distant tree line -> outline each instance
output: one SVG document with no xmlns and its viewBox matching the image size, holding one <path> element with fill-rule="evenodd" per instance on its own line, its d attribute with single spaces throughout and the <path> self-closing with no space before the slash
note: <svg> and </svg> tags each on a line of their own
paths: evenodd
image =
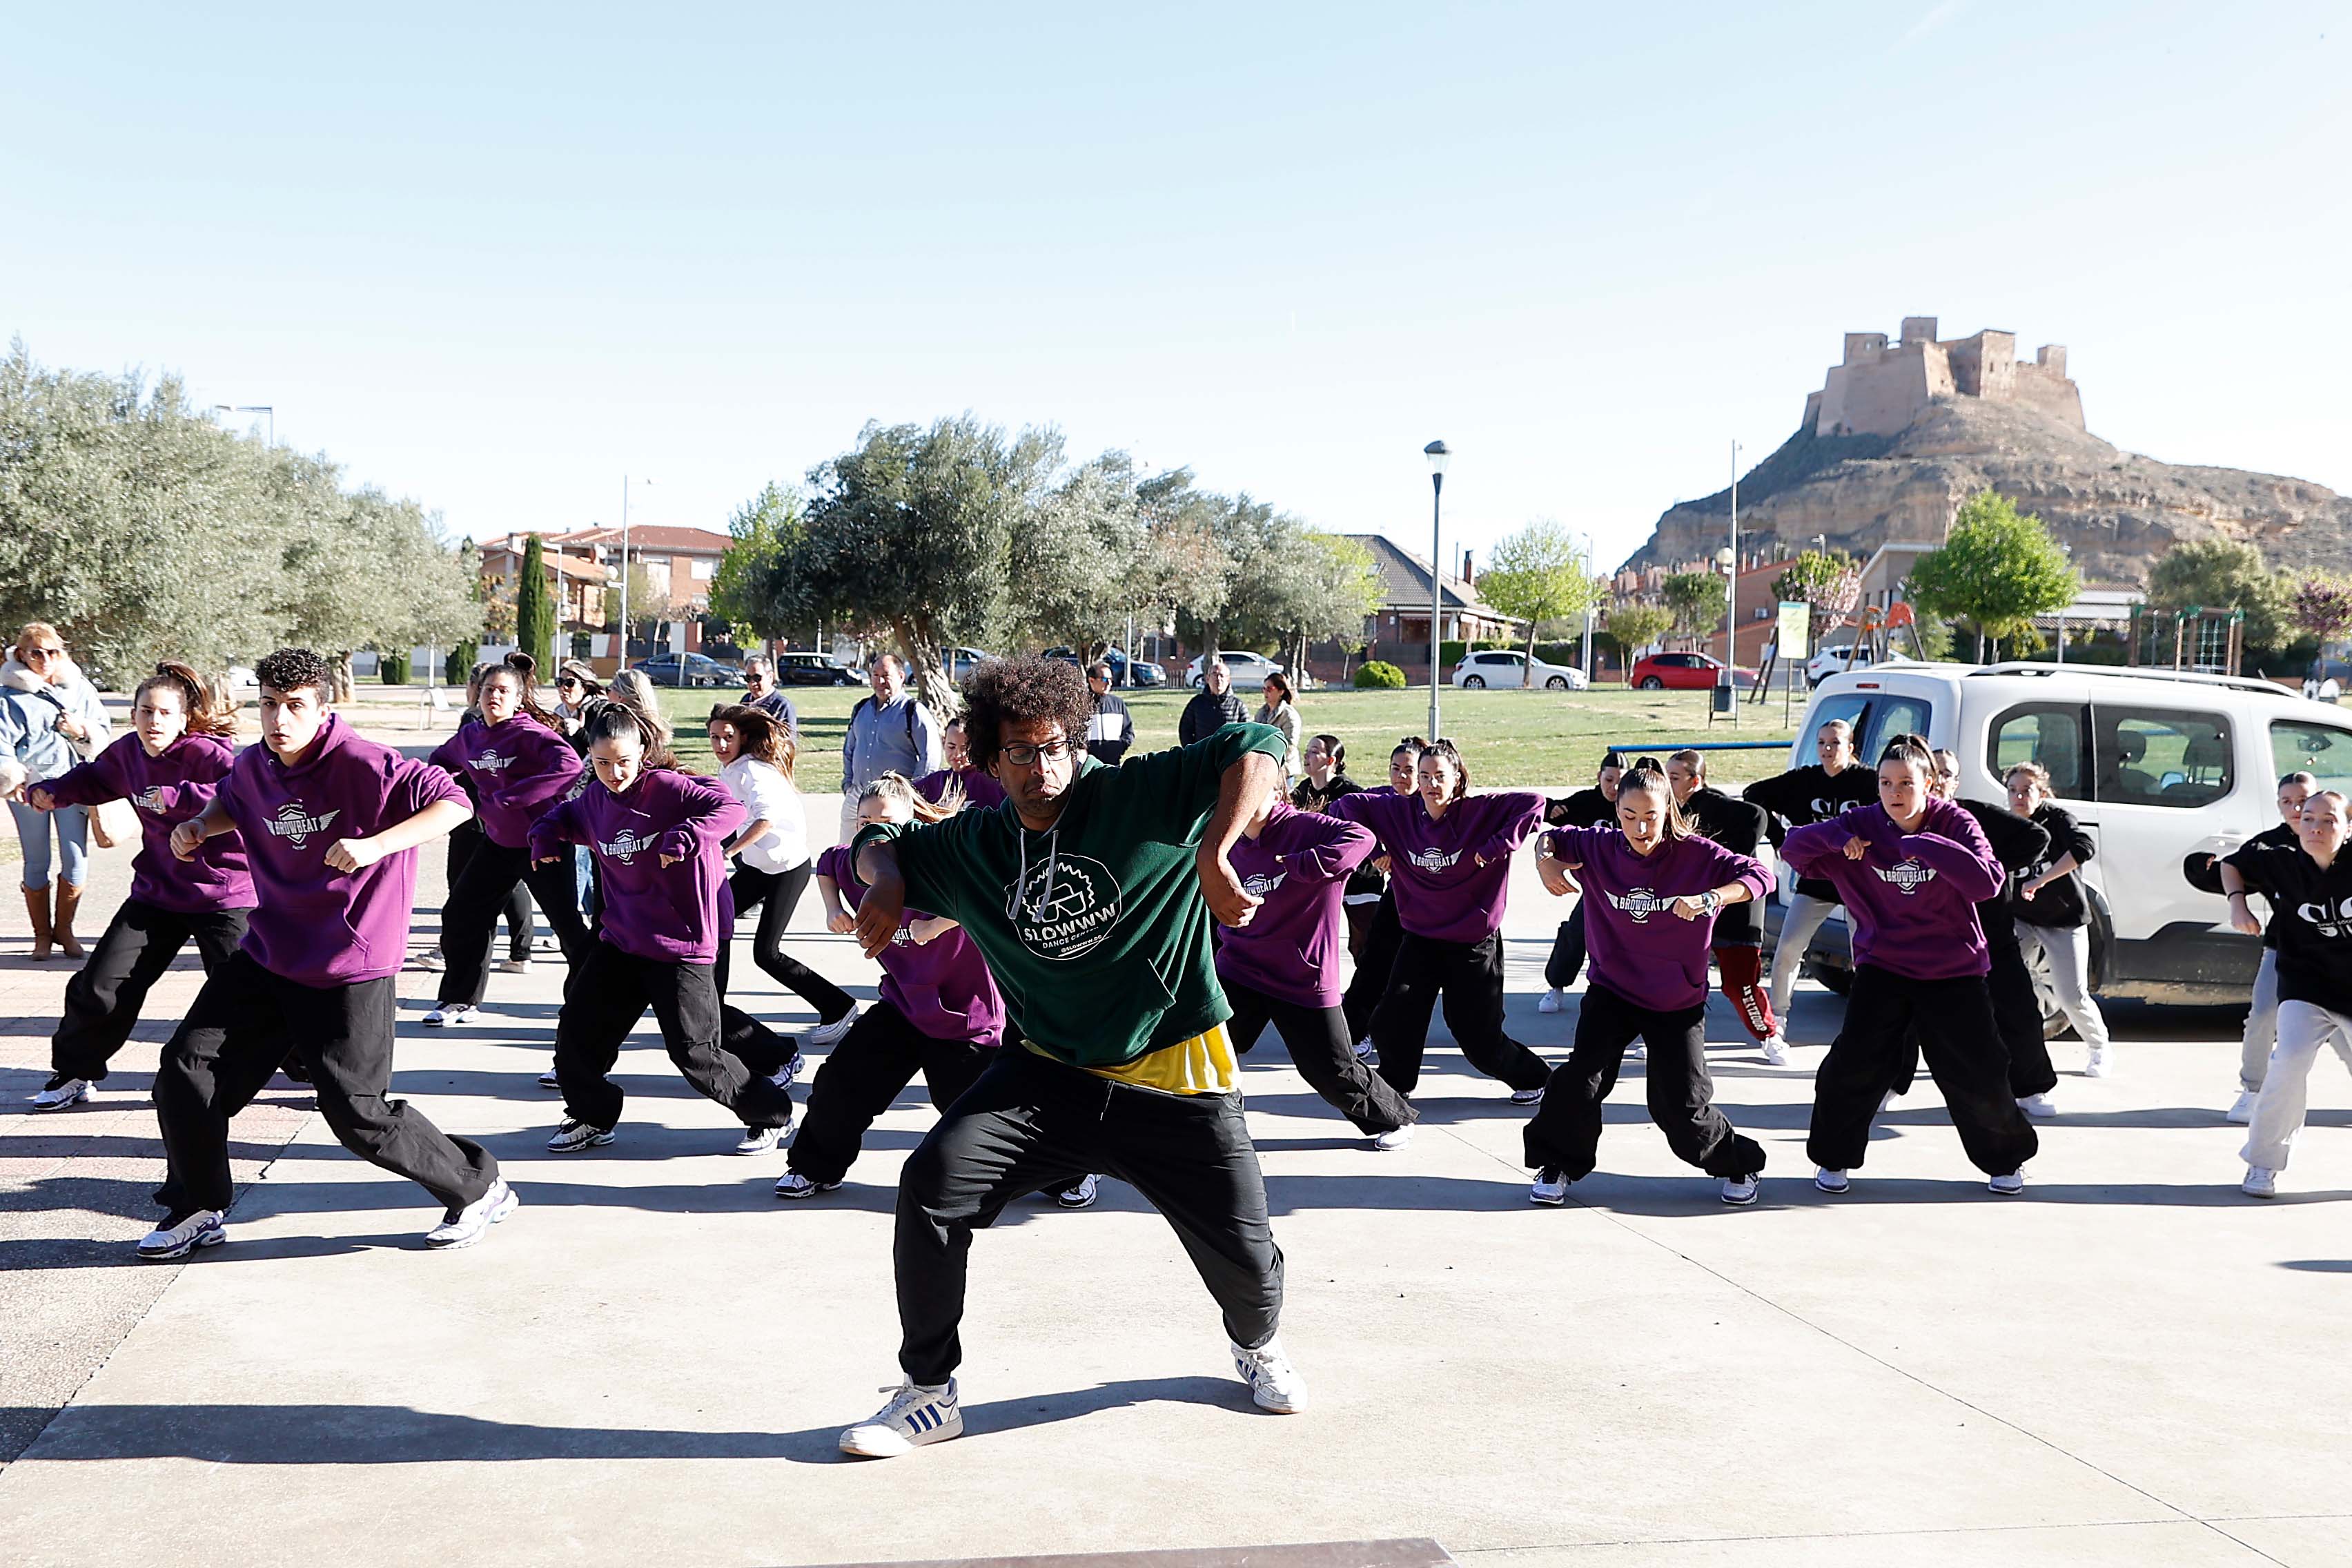
<svg viewBox="0 0 2352 1568">
<path fill-rule="evenodd" d="M 1145 475 L 1123 451 L 1070 463 L 1057 431 L 988 426 L 968 415 L 923 426 L 868 424 L 853 448 L 811 470 L 803 495 L 770 484 L 730 521 L 735 542 L 713 579 L 712 610 L 758 637 L 783 637 L 822 620 L 903 647 L 925 675 L 935 675 L 942 647 L 1004 647 L 1025 640 L 1099 650 L 1132 615 L 1144 626 L 1175 616 L 1183 633 L 1206 647 L 1273 648 L 1295 662 L 1308 643 L 1333 637 L 1354 646 L 1383 593 L 1370 552 L 1251 497 L 1203 490 L 1185 468 Z"/>
<path fill-rule="evenodd" d="M 180 380 L 52 370 L 33 363 L 20 341 L 0 361 L 0 626 L 41 619 L 58 625 L 79 659 L 115 684 L 125 684 L 166 655 L 215 672 L 287 643 L 308 645 L 345 661 L 352 650 L 453 642 L 479 634 L 483 613 L 472 549 L 451 543 L 416 502 L 348 485 L 332 461 L 226 431 L 190 402 Z"/>
</svg>

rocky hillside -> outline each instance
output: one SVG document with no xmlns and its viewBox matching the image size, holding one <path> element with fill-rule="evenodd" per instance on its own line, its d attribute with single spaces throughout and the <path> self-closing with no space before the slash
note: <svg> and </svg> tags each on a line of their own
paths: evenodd
<svg viewBox="0 0 2352 1568">
<path fill-rule="evenodd" d="M 1939 542 L 1961 500 L 1989 487 L 2043 518 L 2089 582 L 2140 584 L 2152 560 L 2176 542 L 2218 536 L 2255 542 L 2276 566 L 2342 566 L 2352 560 L 2352 500 L 2305 480 L 2226 468 L 2170 465 L 2130 453 L 2020 405 L 1961 398 L 1937 401 L 1899 436 L 1822 437 L 1805 426 L 1740 479 L 1740 524 L 1743 542 L 1769 532 L 1790 549 L 1809 547 L 1817 534 L 1864 560 L 1888 540 Z M 1708 557 L 1727 538 L 1728 491 L 1670 508 L 1630 565 L 1664 564 Z"/>
</svg>

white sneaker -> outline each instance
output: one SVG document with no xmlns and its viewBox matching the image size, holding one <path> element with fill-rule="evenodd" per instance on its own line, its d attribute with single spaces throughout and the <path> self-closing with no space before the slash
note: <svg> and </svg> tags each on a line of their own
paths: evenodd
<svg viewBox="0 0 2352 1568">
<path fill-rule="evenodd" d="M 519 1205 L 520 1199 L 503 1177 L 499 1179 L 475 1202 L 461 1208 L 446 1211 L 443 1222 L 425 1235 L 426 1246 L 438 1250 L 453 1250 L 475 1245 L 487 1234 L 490 1226 L 509 1216 Z"/>
<path fill-rule="evenodd" d="M 943 1386 L 926 1387 L 909 1383 L 882 1390 L 892 1396 L 874 1415 L 842 1431 L 838 1444 L 845 1454 L 870 1458 L 899 1457 L 918 1447 L 961 1436 L 964 1428 L 954 1379 Z"/>
<path fill-rule="evenodd" d="M 614 1130 L 598 1128 L 576 1119 L 566 1119 L 545 1145 L 551 1153 L 566 1153 L 578 1152 L 593 1147 L 611 1144 L 615 1135 Z"/>
<path fill-rule="evenodd" d="M 1900 1096 L 1893 1089 L 1889 1089 L 1883 1096 L 1878 1107 L 1878 1113 L 1883 1114 L 1895 1108 Z"/>
<path fill-rule="evenodd" d="M 1391 1152 L 1402 1150 L 1409 1146 L 1412 1141 L 1416 1123 L 1409 1123 L 1376 1135 L 1372 1140 L 1372 1146 L 1376 1151 Z"/>
<path fill-rule="evenodd" d="M 1756 1173 L 1740 1177 L 1723 1179 L 1720 1193 L 1721 1199 L 1725 1204 L 1738 1206 L 1751 1205 L 1757 1201 L 1760 1178 Z"/>
<path fill-rule="evenodd" d="M 804 1065 L 804 1054 L 796 1047 L 792 1057 L 770 1077 L 770 1081 L 781 1089 L 789 1089 L 796 1080 Z"/>
<path fill-rule="evenodd" d="M 137 1246 L 138 1256 L 144 1260 L 170 1260 L 184 1257 L 198 1248 L 220 1245 L 227 1240 L 223 1211 L 205 1209 L 191 1212 L 175 1224 L 160 1226 L 142 1238 Z"/>
<path fill-rule="evenodd" d="M 495 966 L 497 973 L 511 974 L 529 973 L 530 966 L 530 960 L 509 958 L 498 963 Z"/>
<path fill-rule="evenodd" d="M 1544 1097 L 1545 1090 L 1542 1086 L 1536 1089 L 1514 1090 L 1509 1098 L 1510 1103 L 1516 1106 L 1530 1106 L 1539 1104 Z"/>
<path fill-rule="evenodd" d="M 845 1037 L 858 1017 L 861 1009 L 853 1002 L 852 1009 L 840 1018 L 830 1023 L 821 1023 L 805 1031 L 802 1037 L 803 1046 L 824 1049 L 829 1049 Z"/>
<path fill-rule="evenodd" d="M 92 1087 L 88 1079 L 52 1075 L 43 1089 L 29 1097 L 29 1109 L 35 1112 L 57 1110 L 93 1099 Z"/>
<path fill-rule="evenodd" d="M 1556 1166 L 1541 1168 L 1530 1187 L 1529 1197 L 1532 1203 L 1556 1206 L 1564 1205 L 1569 1184 L 1563 1171 Z"/>
<path fill-rule="evenodd" d="M 462 1002 L 451 1002 L 437 1005 L 425 1016 L 423 1022 L 428 1026 L 459 1026 L 473 1021 L 478 1011 L 473 1005 Z"/>
<path fill-rule="evenodd" d="M 537 1081 L 541 1087 L 551 1089 L 561 1089 L 561 1083 L 555 1069 L 551 1067 L 538 1076 Z"/>
<path fill-rule="evenodd" d="M 1247 1349 L 1228 1341 L 1236 1372 L 1250 1389 L 1255 1402 L 1264 1409 L 1287 1415 L 1304 1410 L 1307 1401 L 1303 1380 L 1288 1361 L 1276 1338 L 1256 1349 Z"/>
<path fill-rule="evenodd" d="M 2017 1098 L 2016 1103 L 2019 1109 L 2030 1118 L 2042 1119 L 2054 1118 L 2060 1112 L 2046 1092 Z"/>
<path fill-rule="evenodd" d="M 783 1145 L 792 1124 L 788 1123 L 782 1127 L 747 1128 L 732 1152 L 738 1155 L 756 1155 L 770 1152 Z"/>
<path fill-rule="evenodd" d="M 1637 1041 L 1628 1045 L 1625 1054 L 1625 1059 L 1638 1061 L 1646 1059 L 1646 1044 Z"/>
<path fill-rule="evenodd" d="M 416 955 L 413 961 L 414 966 L 419 970 L 435 973 L 446 972 L 446 960 L 445 955 L 436 948 L 427 950 Z"/>
<path fill-rule="evenodd" d="M 1087 1175 L 1079 1182 L 1056 1193 L 1055 1200 L 1060 1206 L 1066 1209 L 1081 1209 L 1091 1206 L 1097 1201 L 1099 1176 L 1091 1173 Z"/>
<path fill-rule="evenodd" d="M 2011 1196 L 2021 1194 L 2025 1188 L 2025 1181 L 2021 1168 L 2006 1173 L 1994 1175 L 1990 1178 L 1988 1184 L 1989 1190 L 1996 1195 Z"/>
<path fill-rule="evenodd" d="M 2094 1048 L 2089 1052 L 2084 1069 L 2084 1076 L 2090 1078 L 2105 1078 L 2112 1075 L 2114 1071 L 2110 1050 L 2104 1048 Z"/>
<path fill-rule="evenodd" d="M 1762 1056 L 1766 1064 L 1776 1067 L 1787 1065 L 1789 1058 L 1785 1040 L 1781 1035 L 1775 1033 L 1761 1042 Z"/>
<path fill-rule="evenodd" d="M 2250 1196 L 2267 1199 L 2276 1196 L 2277 1172 L 2273 1169 L 2251 1165 L 2242 1184 L 2242 1192 Z"/>
<path fill-rule="evenodd" d="M 1375 1059 L 1375 1049 L 1370 1037 L 1365 1036 L 1355 1042 L 1353 1048 L 1354 1055 L 1359 1061 L 1370 1063 Z"/>
<path fill-rule="evenodd" d="M 2259 1091 L 2247 1090 L 2241 1092 L 2225 1114 L 2227 1122 L 2242 1125 L 2251 1125 L 2259 1098 Z"/>
<path fill-rule="evenodd" d="M 1556 987 L 1549 989 L 1539 1000 L 1537 1008 L 1539 1014 L 1549 1015 L 1557 1014 L 1564 1009 L 1564 990 Z"/>
<path fill-rule="evenodd" d="M 789 1172 L 775 1184 L 774 1195 L 780 1199 L 795 1200 L 803 1199 L 838 1189 L 843 1184 L 839 1181 L 817 1183 L 797 1173 Z"/>
<path fill-rule="evenodd" d="M 1834 1195 L 1846 1194 L 1850 1189 L 1850 1183 L 1846 1171 L 1817 1166 L 1814 1184 L 1818 1191 Z"/>
</svg>

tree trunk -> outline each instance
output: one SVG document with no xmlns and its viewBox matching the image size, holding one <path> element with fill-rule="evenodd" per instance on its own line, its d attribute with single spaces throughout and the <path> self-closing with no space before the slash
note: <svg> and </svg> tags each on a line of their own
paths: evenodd
<svg viewBox="0 0 2352 1568">
<path fill-rule="evenodd" d="M 353 679 L 350 651 L 344 650 L 333 654 L 331 663 L 333 683 L 333 700 L 339 703 L 348 703 L 353 700 Z"/>
<path fill-rule="evenodd" d="M 1530 628 L 1526 649 L 1523 669 L 1523 689 L 1533 689 L 1533 666 L 1538 637 L 1537 622 L 1531 617 L 1529 624 Z"/>
</svg>

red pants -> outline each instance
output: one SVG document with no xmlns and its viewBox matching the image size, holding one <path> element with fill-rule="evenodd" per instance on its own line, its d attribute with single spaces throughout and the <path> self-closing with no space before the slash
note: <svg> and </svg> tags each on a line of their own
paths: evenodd
<svg viewBox="0 0 2352 1568">
<path fill-rule="evenodd" d="M 1712 952 L 1719 973 L 1723 994 L 1731 1002 L 1744 1026 L 1759 1043 L 1778 1031 L 1768 988 L 1762 982 L 1761 949 L 1751 945 L 1714 946 Z"/>
</svg>

